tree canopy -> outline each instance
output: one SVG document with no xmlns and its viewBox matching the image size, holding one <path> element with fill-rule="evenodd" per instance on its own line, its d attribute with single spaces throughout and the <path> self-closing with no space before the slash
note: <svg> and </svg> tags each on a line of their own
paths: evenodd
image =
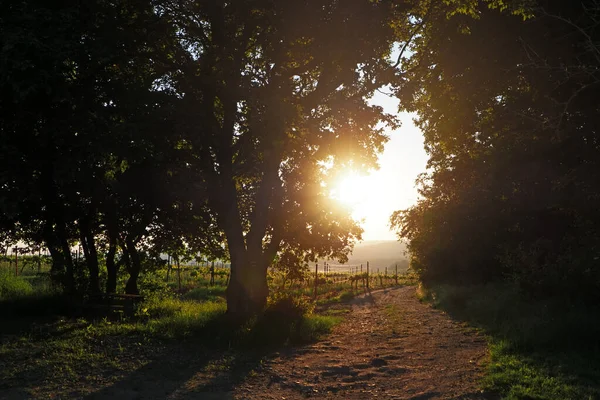
<svg viewBox="0 0 600 400">
<path fill-rule="evenodd" d="M 598 110 L 599 54 L 597 24 L 600 10 L 595 2 L 564 2 L 539 1 L 514 4 L 513 10 L 480 3 L 467 13 L 450 15 L 445 5 L 439 4 L 427 10 L 427 22 L 411 48 L 414 55 L 404 63 L 408 79 L 397 91 L 406 109 L 418 112 L 417 124 L 423 130 L 430 159 L 427 172 L 420 177 L 421 199 L 417 205 L 392 215 L 392 223 L 409 242 L 414 266 L 426 282 L 487 282 L 500 279 L 514 281 L 530 293 L 545 294 L 562 292 L 566 296 L 596 298 L 600 281 L 599 269 L 595 267 L 600 241 L 598 211 L 591 205 L 600 193 L 598 183 Z"/>
<path fill-rule="evenodd" d="M 89 281 L 84 291 L 100 292 L 98 256 L 106 256 L 107 292 L 115 291 L 118 266 L 125 266 L 130 277 L 125 290 L 136 294 L 142 254 L 201 254 L 231 259 L 231 278 L 227 297 L 229 312 L 243 317 L 261 310 L 267 298 L 266 269 L 281 251 L 304 262 L 324 257 L 345 258 L 362 231 L 346 209 L 335 206 L 329 195 L 328 179 L 346 166 L 361 171 L 376 166 L 376 155 L 385 142 L 384 125 L 396 126 L 396 119 L 368 101 L 376 89 L 397 82 L 401 73 L 388 61 L 395 43 L 406 41 L 415 24 L 413 2 L 360 0 L 279 2 L 251 0 L 234 2 L 150 1 L 98 1 L 54 4 L 31 0 L 8 3 L 0 21 L 2 34 L 0 151 L 2 199 L 2 230 L 21 239 L 34 238 L 49 249 L 53 259 L 53 274 L 70 294 L 78 291 L 70 249 L 77 242 L 84 250 Z"/>
<path fill-rule="evenodd" d="M 369 101 L 375 90 L 386 86 L 401 100 L 401 109 L 416 112 L 430 156 L 429 169 L 420 180 L 422 199 L 414 208 L 395 213 L 391 221 L 410 242 L 414 266 L 425 280 L 485 281 L 510 277 L 533 291 L 551 291 L 561 282 L 588 287 L 585 293 L 597 293 L 599 275 L 593 265 L 598 246 L 598 213 L 591 205 L 598 196 L 597 92 L 599 51 L 596 28 L 599 10 L 594 2 L 511 1 L 321 0 L 285 1 L 104 1 L 49 3 L 33 0 L 3 2 L 0 51 L 0 230 L 7 246 L 18 241 L 48 248 L 53 260 L 52 275 L 69 293 L 115 291 L 120 268 L 126 268 L 128 293 L 139 293 L 137 281 L 149 256 L 157 262 L 164 253 L 187 259 L 197 257 L 230 259 L 232 272 L 227 295 L 230 314 L 245 317 L 263 309 L 268 293 L 266 269 L 276 260 L 304 264 L 325 257 L 345 258 L 362 230 L 347 210 L 330 200 L 330 180 L 344 169 L 365 170 L 373 168 L 387 138 L 383 128 L 398 126 L 397 119 Z M 83 246 L 85 272 L 70 253 L 74 244 Z"/>
</svg>

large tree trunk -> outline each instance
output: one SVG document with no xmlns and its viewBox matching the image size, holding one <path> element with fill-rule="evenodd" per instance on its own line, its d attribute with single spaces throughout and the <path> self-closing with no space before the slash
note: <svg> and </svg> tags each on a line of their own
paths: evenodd
<svg viewBox="0 0 600 400">
<path fill-rule="evenodd" d="M 267 267 L 261 262 L 244 257 L 245 254 L 237 255 L 230 254 L 232 258 L 230 279 L 226 294 L 227 300 L 227 313 L 235 320 L 244 320 L 263 311 L 266 305 L 267 299 L 269 292 L 266 273 Z"/>
<path fill-rule="evenodd" d="M 226 294 L 227 302 L 227 313 L 233 320 L 244 321 L 263 311 L 267 301 L 268 293 L 268 288 L 266 276 L 267 265 L 265 265 L 262 249 L 262 242 L 254 246 L 245 243 L 239 211 L 237 207 L 235 186 L 229 185 L 229 202 L 221 213 L 221 222 L 226 234 L 231 262 L 231 270 L 229 282 Z"/>
<path fill-rule="evenodd" d="M 52 226 L 50 222 L 46 222 L 43 230 L 44 240 L 49 251 L 52 259 L 52 263 L 50 273 L 51 278 L 55 281 L 59 281 L 58 278 L 62 276 L 64 272 L 65 266 L 64 258 L 56 239 Z"/>
<path fill-rule="evenodd" d="M 137 283 L 141 268 L 141 261 L 137 250 L 135 244 L 129 237 L 126 241 L 125 246 L 127 250 L 129 261 L 126 265 L 129 274 L 129 278 L 126 284 L 125 290 L 127 294 L 139 294 L 139 291 Z"/>
<path fill-rule="evenodd" d="M 227 300 L 227 312 L 233 319 L 245 320 L 263 311 L 266 305 L 269 292 L 267 281 L 267 269 L 280 245 L 279 233 L 275 232 L 278 238 L 273 238 L 265 250 L 263 241 L 269 225 L 270 209 L 273 199 L 273 193 L 276 186 L 280 181 L 278 176 L 280 159 L 280 153 L 270 152 L 264 166 L 264 175 L 255 198 L 255 205 L 250 216 L 250 229 L 244 233 L 244 224 L 238 206 L 238 193 L 232 168 L 231 137 L 233 130 L 237 105 L 235 101 L 229 101 L 226 108 L 220 145 L 217 150 L 220 174 L 215 178 L 216 184 L 211 201 L 218 212 L 218 220 L 225 233 L 231 261 L 231 272 L 226 294 Z"/>
<path fill-rule="evenodd" d="M 80 219 L 80 241 L 81 241 L 87 266 L 89 271 L 89 292 L 93 294 L 100 293 L 99 271 L 98 256 L 94 237 L 88 219 Z"/>
<path fill-rule="evenodd" d="M 46 207 L 45 216 L 45 225 L 44 232 L 45 240 L 51 253 L 53 260 L 53 270 L 54 272 L 64 276 L 61 283 L 66 294 L 75 294 L 75 286 L 73 262 L 67 236 L 66 225 L 64 217 L 64 206 L 58 199 L 57 190 L 53 175 L 53 165 L 51 161 L 45 166 L 41 177 L 42 189 L 42 197 Z M 63 266 L 66 270 L 63 275 Z"/>
<path fill-rule="evenodd" d="M 231 270 L 229 282 L 226 294 L 227 300 L 227 311 L 232 319 L 243 321 L 263 311 L 266 305 L 269 292 L 267 281 L 267 268 L 272 261 L 279 248 L 280 242 L 279 236 L 276 234 L 267 247 L 263 249 L 263 240 L 266 221 L 262 227 L 260 223 L 253 224 L 252 229 L 244 241 L 241 221 L 236 203 L 229 205 L 228 212 L 223 213 L 222 225 L 225 229 L 231 262 Z M 236 199 L 233 193 L 230 197 Z"/>
</svg>

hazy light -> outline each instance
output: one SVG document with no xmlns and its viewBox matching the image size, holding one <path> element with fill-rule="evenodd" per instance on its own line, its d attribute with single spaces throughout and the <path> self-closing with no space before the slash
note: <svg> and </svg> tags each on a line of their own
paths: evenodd
<svg viewBox="0 0 600 400">
<path fill-rule="evenodd" d="M 415 184 L 415 180 L 420 173 L 424 172 L 426 168 L 427 156 L 424 149 L 422 132 L 412 122 L 413 115 L 406 113 L 399 113 L 403 126 L 396 130 L 387 132 L 390 138 L 379 158 L 379 169 L 362 176 L 353 171 L 344 172 L 332 185 L 331 195 L 343 205 L 351 209 L 353 217 L 360 222 L 364 230 L 363 240 L 393 240 L 397 237 L 389 228 L 389 218 L 393 211 L 408 208 L 418 200 L 418 194 Z M 371 102 L 381 106 L 388 112 L 393 113 L 398 109 L 398 101 L 378 93 Z"/>
</svg>

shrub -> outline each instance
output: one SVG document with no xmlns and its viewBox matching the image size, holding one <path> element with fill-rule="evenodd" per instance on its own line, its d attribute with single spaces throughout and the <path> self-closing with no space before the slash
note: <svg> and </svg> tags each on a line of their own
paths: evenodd
<svg viewBox="0 0 600 400">
<path fill-rule="evenodd" d="M 311 314 L 314 310 L 314 303 L 309 298 L 302 296 L 294 296 L 282 293 L 278 293 L 271 296 L 268 301 L 267 307 L 264 314 L 265 318 L 272 318 L 278 320 L 294 321 Z"/>
<path fill-rule="evenodd" d="M 314 304 L 308 297 L 277 294 L 270 298 L 264 314 L 248 322 L 241 330 L 241 343 L 246 346 L 257 347 L 305 343 L 313 341 L 325 334 L 330 332 L 331 328 L 341 320 L 339 318 L 312 314 L 314 309 Z"/>
</svg>

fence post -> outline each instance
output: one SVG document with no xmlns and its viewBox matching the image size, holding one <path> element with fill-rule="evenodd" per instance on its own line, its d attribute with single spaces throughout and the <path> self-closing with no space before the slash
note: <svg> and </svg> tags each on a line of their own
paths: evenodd
<svg viewBox="0 0 600 400">
<path fill-rule="evenodd" d="M 14 247 L 15 257 L 15 276 L 18 276 L 18 248 L 16 247 Z"/>
<path fill-rule="evenodd" d="M 210 269 L 210 275 L 211 273 L 210 280 L 210 286 L 213 286 L 215 283 L 215 268 L 214 261 L 212 261 Z"/>
<path fill-rule="evenodd" d="M 369 282 L 370 278 L 369 273 L 369 263 L 367 260 L 366 267 L 366 275 L 367 289 L 369 289 Z"/>
<path fill-rule="evenodd" d="M 319 262 L 315 263 L 315 271 L 314 288 L 314 292 L 313 296 L 316 301 L 317 295 L 318 277 L 318 263 Z"/>
<path fill-rule="evenodd" d="M 179 256 L 178 256 L 176 260 L 177 264 L 178 272 L 178 287 L 180 294 L 181 292 L 181 270 Z"/>
<path fill-rule="evenodd" d="M 398 285 L 398 265 L 396 262 L 395 271 L 395 284 Z"/>
<path fill-rule="evenodd" d="M 170 261 L 170 255 L 167 255 L 167 269 L 166 280 L 168 284 L 170 282 L 169 277 L 170 279 L 170 272 L 171 268 Z"/>
</svg>

